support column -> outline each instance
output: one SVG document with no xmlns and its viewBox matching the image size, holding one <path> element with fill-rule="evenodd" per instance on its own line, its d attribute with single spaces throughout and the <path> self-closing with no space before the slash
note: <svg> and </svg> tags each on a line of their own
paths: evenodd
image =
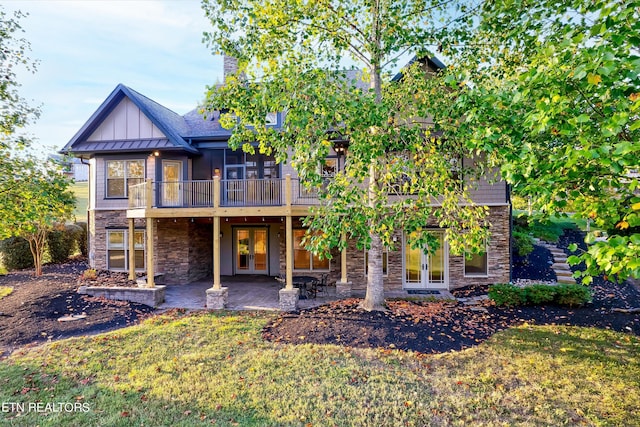
<svg viewBox="0 0 640 427">
<path fill-rule="evenodd" d="M 344 248 L 341 252 L 341 277 L 340 281 L 336 282 L 336 296 L 339 298 L 347 298 L 351 297 L 352 287 L 352 282 L 348 282 L 347 269 L 347 249 L 348 245 L 346 237 L 346 233 L 343 232 L 341 238 L 344 243 Z"/>
<path fill-rule="evenodd" d="M 147 282 L 146 286 L 153 288 L 155 285 L 154 278 L 155 274 L 154 269 L 154 241 L 153 222 L 153 218 L 146 218 L 146 267 L 147 277 L 146 282 Z"/>
<path fill-rule="evenodd" d="M 221 287 L 220 272 L 220 216 L 216 215 L 212 218 L 213 224 L 213 283 L 212 288 L 206 290 L 206 304 L 207 308 L 217 310 L 224 309 L 228 301 L 228 287 Z M 213 206 L 217 213 L 220 203 L 220 181 L 219 177 L 213 177 Z"/>
<path fill-rule="evenodd" d="M 291 176 L 287 173 L 285 180 L 285 197 L 287 209 L 287 213 L 285 225 L 285 259 L 286 269 L 285 288 L 279 291 L 279 295 L 280 309 L 284 311 L 294 311 L 298 309 L 299 289 L 293 287 L 293 232 L 291 212 L 292 196 Z"/>
<path fill-rule="evenodd" d="M 213 219 L 213 289 L 221 289 L 220 274 L 220 217 L 216 216 Z"/>
<path fill-rule="evenodd" d="M 129 272 L 128 279 L 133 281 L 136 280 L 135 265 L 135 223 L 133 218 L 129 218 L 128 221 L 128 274 Z"/>
</svg>

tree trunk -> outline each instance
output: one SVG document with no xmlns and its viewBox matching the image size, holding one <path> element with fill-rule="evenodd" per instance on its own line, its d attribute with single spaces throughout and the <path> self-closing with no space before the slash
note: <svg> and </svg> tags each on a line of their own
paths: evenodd
<svg viewBox="0 0 640 427">
<path fill-rule="evenodd" d="M 359 306 L 367 311 L 385 311 L 383 272 L 382 263 L 383 250 L 381 238 L 377 233 L 370 231 L 371 245 L 368 252 L 367 274 L 367 288 L 365 298 Z M 371 87 L 375 94 L 375 103 L 379 105 L 382 101 L 381 80 L 381 41 L 379 28 L 381 18 L 379 1 L 374 1 L 371 8 L 372 20 L 372 28 L 371 39 L 374 47 L 371 53 Z M 378 204 L 379 192 L 377 176 L 378 159 L 372 159 L 369 169 L 368 201 L 371 208 L 375 208 Z M 371 226 L 376 221 L 375 216 L 370 220 L 370 230 L 374 230 Z"/>
<path fill-rule="evenodd" d="M 371 233 L 371 246 L 368 252 L 368 260 L 367 267 L 368 271 L 367 280 L 367 286 L 365 299 L 361 302 L 360 307 L 368 311 L 386 311 L 384 296 L 383 269 L 382 260 L 382 244 L 379 234 Z"/>
</svg>

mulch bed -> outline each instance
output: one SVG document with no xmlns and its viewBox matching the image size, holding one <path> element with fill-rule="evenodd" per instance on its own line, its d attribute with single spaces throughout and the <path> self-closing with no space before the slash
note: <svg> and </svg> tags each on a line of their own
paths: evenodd
<svg viewBox="0 0 640 427">
<path fill-rule="evenodd" d="M 67 337 L 101 332 L 133 324 L 154 310 L 148 306 L 121 301 L 115 301 L 83 295 L 77 293 L 78 279 L 87 266 L 84 259 L 75 259 L 63 264 L 44 266 L 42 277 L 34 277 L 32 269 L 14 272 L 0 278 L 0 286 L 10 286 L 14 288 L 13 292 L 0 300 L 0 356 L 8 353 L 17 347 L 29 344 L 34 344 Z M 60 317 L 86 314 L 85 318 L 64 322 L 57 321 Z"/>
<path fill-rule="evenodd" d="M 640 307 L 640 291 L 630 284 L 615 284 L 596 277 L 592 286 L 594 293 L 593 302 L 584 307 L 571 309 L 553 306 L 508 308 L 495 307 L 490 301 L 484 301 L 479 305 L 486 310 L 478 310 L 458 302 L 444 301 L 389 301 L 387 312 L 368 312 L 358 308 L 359 299 L 348 299 L 293 313 L 283 313 L 263 329 L 263 337 L 273 342 L 335 344 L 355 347 L 394 348 L 425 353 L 437 353 L 460 350 L 481 343 L 498 331 L 526 322 L 534 324 L 556 324 L 601 327 L 640 336 L 640 314 L 619 313 L 612 309 Z M 17 347 L 73 336 L 98 333 L 133 324 L 152 313 L 153 309 L 145 305 L 90 297 L 76 293 L 79 276 L 87 267 L 84 259 L 75 259 L 63 264 L 45 266 L 43 277 L 35 278 L 32 270 L 13 272 L 0 278 L 0 285 L 15 287 L 13 293 L 0 300 L 0 358 Z M 548 280 L 553 273 L 550 269 L 550 256 L 547 249 L 537 247 L 527 259 L 514 259 L 514 279 Z M 458 298 L 486 294 L 488 287 L 468 287 L 451 292 Z M 117 286 L 127 281 L 126 275 L 112 275 L 103 278 L 103 272 L 98 272 L 102 280 Z M 581 237 L 578 233 L 568 233 L 561 239 L 560 246 L 565 247 L 572 241 L 580 241 Z M 58 322 L 59 317 L 84 313 L 85 318 L 68 322 Z"/>
<path fill-rule="evenodd" d="M 525 322 L 538 325 L 549 324 L 599 327 L 632 334 L 640 336 L 640 314 L 615 312 L 614 308 L 628 308 L 640 307 L 640 292 L 631 284 L 614 284 L 597 276 L 592 286 L 593 302 L 581 308 L 569 308 L 554 306 L 524 307 L 510 308 L 496 307 L 490 300 L 480 303 L 486 310 L 478 310 L 458 302 L 389 301 L 387 312 L 368 312 L 358 308 L 359 300 L 349 299 L 294 313 L 284 313 L 263 329 L 263 338 L 274 342 L 295 343 L 336 344 L 357 347 L 395 348 L 425 353 L 438 353 L 461 350 L 481 343 L 497 332 Z M 515 260 L 518 265 L 514 267 L 514 279 L 550 280 L 554 276 L 550 268 L 548 249 L 537 247 L 527 259 Z M 468 287 L 451 292 L 458 298 L 486 294 L 488 287 Z M 565 247 L 572 241 L 581 241 L 581 234 L 569 231 L 558 244 Z"/>
</svg>

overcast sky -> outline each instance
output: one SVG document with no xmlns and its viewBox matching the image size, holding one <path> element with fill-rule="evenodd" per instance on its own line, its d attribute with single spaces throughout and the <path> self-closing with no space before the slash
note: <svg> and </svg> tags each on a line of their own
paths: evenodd
<svg viewBox="0 0 640 427">
<path fill-rule="evenodd" d="M 207 85 L 211 85 L 222 79 L 222 57 L 212 55 L 201 41 L 203 32 L 210 28 L 198 0 L 81 0 L 69 1 L 47 0 L 4 0 L 2 4 L 7 13 L 17 9 L 30 14 L 22 22 L 24 37 L 32 43 L 30 57 L 40 61 L 36 74 L 20 73 L 19 78 L 21 95 L 42 108 L 42 115 L 35 125 L 29 127 L 29 132 L 42 145 L 59 149 L 67 143 L 120 82 L 180 114 L 184 114 L 197 106 L 204 98 Z"/>
</svg>

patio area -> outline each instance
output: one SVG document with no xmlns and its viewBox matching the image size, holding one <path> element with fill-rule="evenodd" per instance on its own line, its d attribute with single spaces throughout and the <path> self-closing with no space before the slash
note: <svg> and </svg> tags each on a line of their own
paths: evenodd
<svg viewBox="0 0 640 427">
<path fill-rule="evenodd" d="M 228 297 L 227 310 L 264 310 L 279 311 L 279 290 L 283 286 L 273 278 L 268 276 L 251 275 L 249 276 L 225 276 L 221 277 L 222 286 L 228 287 Z M 206 309 L 206 290 L 212 287 L 213 279 L 203 280 L 183 285 L 167 285 L 165 291 L 165 302 L 157 307 L 161 310 L 173 308 L 198 309 Z M 314 307 L 336 300 L 335 286 L 327 286 L 326 291 L 318 293 L 317 298 L 307 299 L 300 299 L 298 306 L 302 309 Z"/>
</svg>

